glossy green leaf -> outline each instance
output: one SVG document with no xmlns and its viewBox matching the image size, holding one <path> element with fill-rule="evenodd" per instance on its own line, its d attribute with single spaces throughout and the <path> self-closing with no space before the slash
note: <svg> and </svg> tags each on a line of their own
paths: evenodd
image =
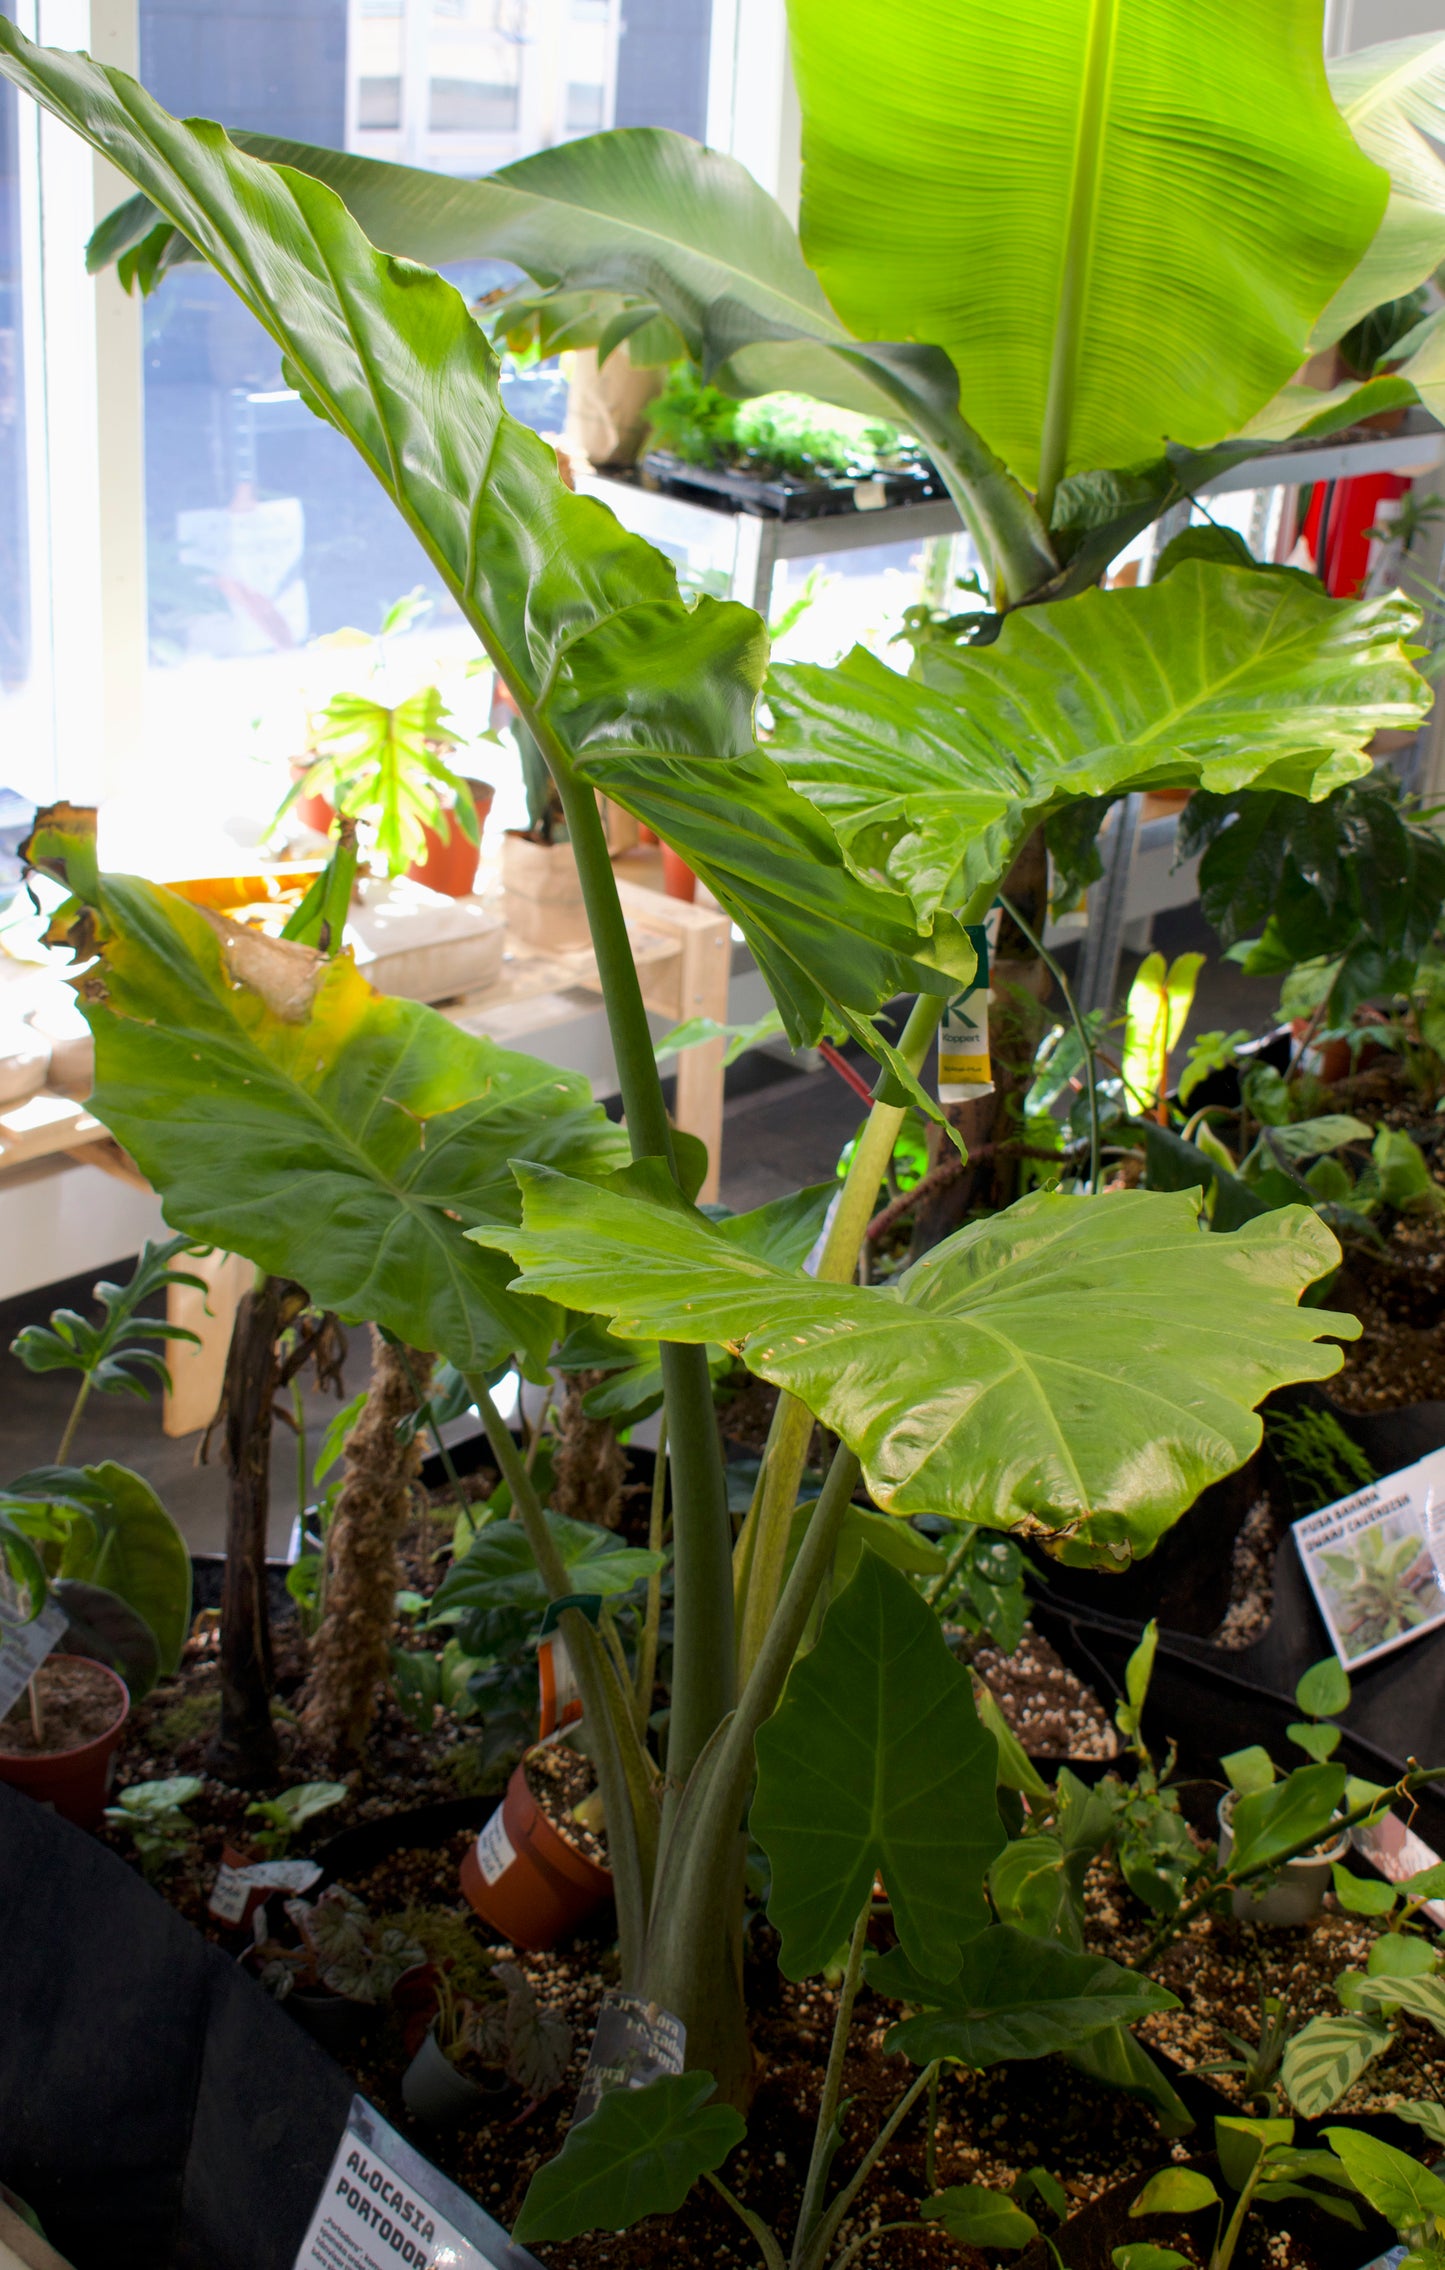
<svg viewBox="0 0 1445 2270">
<path fill-rule="evenodd" d="M 1333 1718 L 1348 1708 L 1351 1698 L 1351 1685 L 1349 1676 L 1335 1655 L 1331 1654 L 1313 1665 L 1302 1675 L 1295 1687 L 1295 1700 L 1299 1709 L 1311 1718 Z"/>
<path fill-rule="evenodd" d="M 1315 1341 L 1322 1331 L 1353 1337 L 1354 1321 L 1296 1305 L 1302 1289 L 1336 1264 L 1338 1246 L 1309 1209 L 1277 1210 L 1228 1237 L 1201 1235 L 1194 1195 L 1129 1192 L 1093 1199 L 1038 1193 L 957 1233 L 887 1288 L 837 1286 L 783 1273 L 732 1249 L 702 1217 L 645 1203 L 614 1180 L 602 1189 L 523 1167 L 524 1229 L 477 1232 L 522 1264 L 521 1289 L 613 1316 L 622 1335 L 728 1344 L 754 1372 L 797 1395 L 860 1456 L 873 1500 L 889 1513 L 933 1512 L 1037 1533 L 1058 1548 L 1072 1535 L 1119 1560 L 1147 1548 L 1208 1482 L 1240 1465 L 1261 1439 L 1252 1406 L 1284 1380 L 1332 1374 L 1340 1355 Z"/>
<path fill-rule="evenodd" d="M 534 1368 L 544 1360 L 558 1325 L 555 1308 L 507 1292 L 508 1268 L 464 1238 L 471 1224 L 516 1218 L 517 1200 L 508 1161 L 521 1150 L 582 1172 L 605 1172 L 626 1157 L 625 1139 L 594 1102 L 585 1079 L 466 1032 L 423 1004 L 375 994 L 345 954 L 334 959 L 239 928 L 142 879 L 109 876 L 95 886 L 84 939 L 100 951 L 80 1001 L 96 1038 L 94 1109 L 162 1195 L 168 1217 L 190 1234 L 304 1284 L 314 1301 L 350 1320 L 377 1320 L 411 1345 L 446 1355 L 461 1371 L 482 1371 L 522 1349 Z M 33 854 L 76 881 L 74 841 L 52 832 Z"/>
<path fill-rule="evenodd" d="M 568 2130 L 561 2152 L 534 2174 L 512 2234 L 518 2243 L 561 2242 L 593 2230 L 621 2231 L 649 2215 L 676 2213 L 699 2177 L 720 2165 L 747 2133 L 743 2119 L 731 2106 L 709 2104 L 716 2087 L 711 2073 L 694 2072 L 653 2081 L 638 2089 L 611 2089 L 588 2118 Z"/>
<path fill-rule="evenodd" d="M 1100 1957 L 1075 1952 L 1000 1924 L 965 1944 L 959 1972 L 947 1982 L 929 1979 L 914 1968 L 900 1947 L 866 1962 L 867 1978 L 875 1991 L 915 2007 L 918 2013 L 895 2023 L 885 2040 L 885 2052 L 904 2054 L 920 2065 L 942 2057 L 979 2069 L 1007 2059 L 1030 2059 L 1066 2050 L 1115 2025 L 1128 2025 L 1149 2014 L 1177 2006 L 1175 1997 L 1152 1981 Z"/>
<path fill-rule="evenodd" d="M 1389 2029 L 1356 2014 L 1327 2012 L 1312 2019 L 1286 2043 L 1280 2070 L 1284 2090 L 1295 2110 L 1308 2119 L 1318 2118 L 1328 2111 L 1394 2039 Z"/>
<path fill-rule="evenodd" d="M 1143 2241 L 1114 2248 L 1111 2253 L 1111 2260 L 1116 2270 L 1181 2270 L 1193 2259 L 1172 2249 L 1162 2248 Z"/>
<path fill-rule="evenodd" d="M 1120 2090 L 1148 2106 L 1162 2134 L 1169 2138 L 1185 2135 L 1196 2126 L 1193 2117 L 1161 2067 L 1130 2030 L 1128 2024 L 1121 2022 L 1102 2029 L 1064 2051 L 1066 2061 L 1094 2082 Z"/>
<path fill-rule="evenodd" d="M 1445 38 L 1434 32 L 1382 43 L 1334 57 L 1326 67 L 1332 92 L 1359 147 L 1390 175 L 1390 195 L 1377 231 L 1362 258 L 1332 298 L 1315 327 L 1312 344 L 1318 348 L 1333 341 L 1382 302 L 1402 297 L 1430 277 L 1445 257 L 1445 166 L 1433 145 L 1445 140 Z"/>
<path fill-rule="evenodd" d="M 1241 1798 L 1273 1786 L 1276 1776 L 1273 1762 L 1268 1752 L 1258 1745 L 1253 1745 L 1242 1750 L 1228 1754 L 1220 1759 L 1221 1767 L 1231 1787 Z"/>
<path fill-rule="evenodd" d="M 1082 1886 L 1083 1865 L 1070 1872 L 1069 1858 L 1058 1838 L 1047 1833 L 1035 1833 L 1009 1841 L 989 1870 L 989 1890 L 998 1918 L 1035 1938 L 1056 1938 L 1077 1948 L 1079 1941 L 1076 1920 Z"/>
<path fill-rule="evenodd" d="M 428 1625 L 453 1623 L 463 1615 L 511 1608 L 542 1613 L 550 1598 L 520 1523 L 499 1519 L 480 1530 L 466 1553 L 451 1566 L 429 1602 Z M 573 1595 L 607 1597 L 621 1594 L 661 1569 L 664 1556 L 621 1543 L 612 1531 L 550 1512 L 546 1516 L 548 1530 L 566 1568 Z"/>
<path fill-rule="evenodd" d="M 1445 2182 L 1407 2154 L 1359 2130 L 1335 2126 L 1323 2132 L 1363 2197 L 1399 2232 L 1421 2231 L 1445 2237 Z"/>
<path fill-rule="evenodd" d="M 1372 1876 L 1358 1876 L 1342 1863 L 1336 1862 L 1332 1868 L 1332 1886 L 1338 1902 L 1347 1912 L 1376 1916 L 1388 1914 L 1393 1908 L 1399 1895 L 1394 1885 Z"/>
<path fill-rule="evenodd" d="M 1214 2122 L 1215 2147 L 1226 2182 L 1236 2192 L 1242 2190 L 1262 2151 L 1270 2151 L 1291 2144 L 1296 2123 L 1288 2118 L 1248 2118 L 1232 2116 L 1217 2116 Z"/>
<path fill-rule="evenodd" d="M 962 1944 L 987 1926 L 984 1880 L 1005 1839 L 995 1806 L 996 1747 L 976 1716 L 969 1675 L 948 1650 L 937 1618 L 905 1576 L 865 1551 L 852 1579 L 828 1609 L 817 1644 L 794 1664 L 779 1709 L 757 1734 L 758 1779 L 749 1824 L 772 1864 L 769 1918 L 782 1934 L 781 1967 L 794 1980 L 821 1971 L 848 1936 L 879 1872 L 883 1875 L 902 1949 L 921 1967 L 947 1977 L 956 1968 Z"/>
<path fill-rule="evenodd" d="M 1143 2189 L 1131 2203 L 1128 2212 L 1131 2218 L 1158 2213 L 1186 2215 L 1219 2203 L 1219 2193 L 1208 2177 L 1192 2169 L 1177 2166 L 1162 2170 L 1147 2181 Z"/>
<path fill-rule="evenodd" d="M 1333 1818 L 1344 1794 L 1346 1775 L 1343 1766 L 1324 1764 L 1297 1768 L 1280 1783 L 1238 1799 L 1232 1813 L 1233 1844 L 1227 1864 L 1231 1875 L 1275 1861 L 1310 1835 L 1328 1842 Z"/>
<path fill-rule="evenodd" d="M 1366 1977 L 1383 1980 L 1430 1978 L 1435 1972 L 1438 1958 L 1432 1942 L 1412 1934 L 1386 1932 L 1377 1937 L 1371 1946 L 1366 1965 Z"/>
<path fill-rule="evenodd" d="M 1339 1747 L 1343 1732 L 1338 1726 L 1307 1722 L 1292 1722 L 1287 1729 L 1288 1737 L 1317 1763 L 1327 1762 Z"/>
<path fill-rule="evenodd" d="M 856 873 L 909 891 L 923 916 L 954 906 L 975 917 L 1030 827 L 1071 800 L 1159 786 L 1201 786 L 1223 795 L 1245 786 L 1274 787 L 1314 800 L 1369 769 L 1368 740 L 1388 722 L 1414 729 L 1431 695 L 1402 648 L 1418 618 L 1398 596 L 1362 603 L 1331 600 L 1298 578 L 1189 558 L 1162 581 L 1135 590 L 1097 591 L 1008 615 L 991 646 L 924 649 L 921 682 L 901 676 L 859 647 L 834 671 L 799 664 L 773 670 L 768 695 L 778 725 L 769 749 L 793 786 L 827 817 Z"/>
<path fill-rule="evenodd" d="M 803 244 L 832 304 L 860 337 L 925 338 L 947 349 L 960 373 L 964 412 L 1030 487 L 1038 480 L 1046 423 L 1052 419 L 1057 473 L 1139 463 L 1172 441 L 1203 445 L 1238 427 L 1299 365 L 1313 321 L 1372 239 L 1388 185 L 1355 147 L 1328 94 L 1313 0 L 1230 0 L 1204 17 L 1186 0 L 1158 0 L 1146 9 L 995 0 L 961 11 L 938 0 L 908 0 L 889 16 L 887 72 L 879 73 L 878 16 L 867 0 L 790 0 L 793 53 L 804 119 Z"/>
<path fill-rule="evenodd" d="M 972 2247 L 1010 2251 L 1027 2246 L 1039 2234 L 1036 2221 L 1005 2195 L 981 2185 L 959 2185 L 931 2196 L 918 2211 L 925 2222 L 940 2222 L 949 2237 Z"/>
<path fill-rule="evenodd" d="M 161 1671 L 168 1676 L 177 1670 L 191 1622 L 191 1566 L 187 1544 L 150 1484 L 137 1473 L 112 1461 L 82 1468 L 55 1467 L 34 1470 L 8 1485 L 15 1498 L 41 1504 L 52 1501 L 84 1510 L 84 1518 L 68 1521 L 57 1574 L 116 1594 L 143 1619 L 155 1637 Z"/>
<path fill-rule="evenodd" d="M 78 55 L 36 47 L 0 18 L 0 70 L 83 135 L 185 232 L 278 344 L 301 397 L 351 443 L 390 495 L 524 711 L 551 762 L 576 766 L 674 842 L 748 934 L 795 1043 L 816 1038 L 825 1025 L 852 1032 L 889 1060 L 869 1020 L 883 1001 L 973 961 L 960 934 L 920 939 L 908 900 L 859 887 L 820 819 L 753 744 L 752 713 L 764 666 L 767 634 L 752 610 L 710 599 L 684 603 L 672 565 L 595 501 L 565 487 L 552 449 L 502 409 L 496 359 L 461 295 L 439 278 L 376 251 L 334 193 L 314 178 L 248 157 L 206 122 L 177 123 L 135 83 Z"/>
</svg>

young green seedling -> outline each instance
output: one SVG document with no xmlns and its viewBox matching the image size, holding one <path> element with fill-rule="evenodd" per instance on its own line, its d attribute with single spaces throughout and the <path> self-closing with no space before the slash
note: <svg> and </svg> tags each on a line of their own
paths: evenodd
<svg viewBox="0 0 1445 2270">
<path fill-rule="evenodd" d="M 255 1801 L 246 1808 L 246 1818 L 259 1824 L 252 1832 L 252 1840 L 263 1857 L 270 1860 L 282 1857 L 290 1850 L 296 1834 L 312 1818 L 342 1802 L 349 1793 L 347 1783 L 321 1781 L 299 1784 L 283 1791 L 275 1798 Z"/>
<path fill-rule="evenodd" d="M 182 1810 L 203 1791 L 203 1779 L 193 1776 L 176 1776 L 133 1785 L 122 1792 L 116 1804 L 106 1808 L 104 1819 L 131 1835 L 145 1878 L 152 1882 L 186 1856 L 200 1833 Z"/>
</svg>

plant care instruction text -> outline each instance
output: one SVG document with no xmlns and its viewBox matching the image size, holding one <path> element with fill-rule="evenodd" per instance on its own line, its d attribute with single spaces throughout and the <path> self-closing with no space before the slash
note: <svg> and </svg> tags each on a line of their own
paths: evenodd
<svg viewBox="0 0 1445 2270">
<path fill-rule="evenodd" d="M 356 2097 L 296 2262 L 294 2270 L 537 2270 L 533 2257 L 517 2245 L 478 2205 L 426 2160 L 362 2099 Z"/>
</svg>

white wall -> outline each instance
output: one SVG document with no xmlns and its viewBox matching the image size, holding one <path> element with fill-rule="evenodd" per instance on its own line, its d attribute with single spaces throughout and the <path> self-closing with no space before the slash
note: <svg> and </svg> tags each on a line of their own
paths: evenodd
<svg viewBox="0 0 1445 2270">
<path fill-rule="evenodd" d="M 1428 32 L 1445 31 L 1445 0 L 1327 0 L 1327 51 L 1345 52 L 1381 42 Z"/>
</svg>

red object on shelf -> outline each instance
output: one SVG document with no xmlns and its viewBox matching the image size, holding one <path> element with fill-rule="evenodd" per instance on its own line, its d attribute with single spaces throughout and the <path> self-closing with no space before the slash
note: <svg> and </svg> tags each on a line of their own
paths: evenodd
<svg viewBox="0 0 1445 2270">
<path fill-rule="evenodd" d="M 1408 476 L 1375 473 L 1331 483 L 1316 483 L 1301 533 L 1316 563 L 1316 570 L 1331 597 L 1356 597 L 1368 569 L 1370 546 L 1369 529 L 1377 522 L 1380 505 L 1405 495 L 1412 485 Z"/>
<path fill-rule="evenodd" d="M 673 898 L 690 903 L 694 902 L 697 880 L 695 873 L 676 851 L 664 843 L 662 847 L 662 858 L 665 894 Z"/>
<path fill-rule="evenodd" d="M 446 896 L 460 898 L 472 893 L 480 858 L 480 841 L 471 840 L 456 821 L 454 813 L 448 813 L 446 838 L 422 822 L 426 848 L 424 858 L 411 864 L 407 871 L 409 878 Z M 479 837 L 490 810 L 494 794 L 491 784 L 470 779 Z"/>
</svg>

